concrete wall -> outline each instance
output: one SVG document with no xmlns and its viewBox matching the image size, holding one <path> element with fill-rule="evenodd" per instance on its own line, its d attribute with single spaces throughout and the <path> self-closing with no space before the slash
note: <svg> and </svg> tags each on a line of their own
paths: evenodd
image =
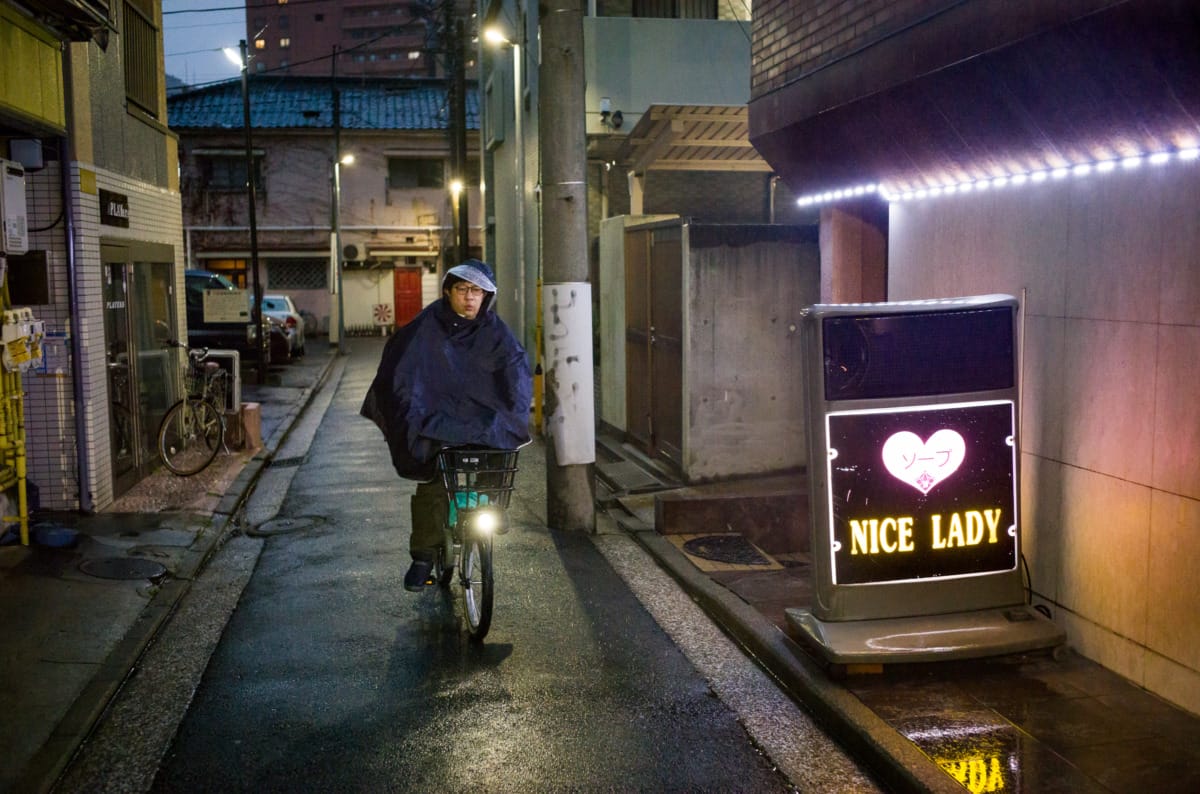
<svg viewBox="0 0 1200 794">
<path fill-rule="evenodd" d="M 739 243 L 734 235 L 727 236 L 728 244 L 697 245 L 695 233 L 685 238 L 688 259 L 683 273 L 686 287 L 683 392 L 683 469 L 688 482 L 785 470 L 804 466 L 807 461 L 799 312 L 819 299 L 819 252 L 814 233 L 811 240 L 773 240 Z"/>
<path fill-rule="evenodd" d="M 1200 166 L 1194 162 L 1134 170 L 895 205 L 890 210 L 889 300 L 1004 292 L 1025 297 L 1021 433 L 1024 549 L 1037 599 L 1050 603 L 1071 644 L 1087 656 L 1189 710 L 1200 713 L 1200 601 L 1195 592 L 1195 572 L 1200 569 L 1200 355 L 1200 228 L 1195 221 L 1200 199 Z"/>
<path fill-rule="evenodd" d="M 600 226 L 597 304 L 600 331 L 598 357 L 599 374 L 596 383 L 598 393 L 597 412 L 600 421 L 622 432 L 627 429 L 625 392 L 626 384 L 624 266 L 624 229 L 631 216 L 620 216 L 600 221 Z"/>
<path fill-rule="evenodd" d="M 806 463 L 806 452 L 800 362 L 799 311 L 818 300 L 820 260 L 815 233 L 780 227 L 748 226 L 706 226 L 696 235 L 685 225 L 683 281 L 683 358 L 681 415 L 683 427 L 681 472 L 689 482 L 798 468 Z M 599 245 L 599 316 L 600 334 L 598 418 L 618 431 L 626 431 L 625 281 L 624 240 L 627 226 L 667 220 L 667 216 L 623 216 L 602 221 Z"/>
<path fill-rule="evenodd" d="M 624 118 L 619 133 L 626 133 L 636 125 L 643 112 L 652 104 L 745 105 L 750 96 L 750 25 L 749 21 L 664 19 L 620 17 L 584 17 L 585 85 L 586 130 L 589 135 L 606 133 L 599 114 L 601 97 L 609 97 L 613 112 L 620 110 Z"/>
</svg>

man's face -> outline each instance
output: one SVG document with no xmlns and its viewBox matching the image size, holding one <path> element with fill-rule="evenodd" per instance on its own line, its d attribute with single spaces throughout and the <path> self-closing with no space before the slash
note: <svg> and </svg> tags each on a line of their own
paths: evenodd
<svg viewBox="0 0 1200 794">
<path fill-rule="evenodd" d="M 482 305 L 484 293 L 483 289 L 473 284 L 466 282 L 458 282 L 447 291 L 448 297 L 452 310 L 460 316 L 470 320 L 475 319 Z"/>
</svg>

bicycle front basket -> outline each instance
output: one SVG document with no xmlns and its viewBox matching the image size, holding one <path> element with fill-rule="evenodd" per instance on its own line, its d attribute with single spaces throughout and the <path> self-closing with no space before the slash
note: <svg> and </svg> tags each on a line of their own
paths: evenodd
<svg viewBox="0 0 1200 794">
<path fill-rule="evenodd" d="M 486 504 L 507 508 L 510 499 L 517 467 L 518 452 L 514 450 L 476 449 L 447 449 L 439 453 L 438 461 L 445 488 L 454 501 L 464 507 Z"/>
<path fill-rule="evenodd" d="M 203 372 L 199 371 L 192 367 L 189 367 L 184 376 L 184 382 L 185 396 L 194 397 L 203 395 L 205 385 Z"/>
</svg>

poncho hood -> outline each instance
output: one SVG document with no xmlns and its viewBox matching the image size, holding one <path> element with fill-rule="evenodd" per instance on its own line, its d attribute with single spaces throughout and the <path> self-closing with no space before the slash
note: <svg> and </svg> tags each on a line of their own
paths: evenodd
<svg viewBox="0 0 1200 794">
<path fill-rule="evenodd" d="M 485 314 L 493 311 L 496 291 L 495 276 L 490 266 L 480 260 L 470 259 L 447 270 L 442 279 L 441 286 L 443 294 L 448 287 L 452 276 L 480 287 L 486 294 L 481 306 L 480 314 Z"/>
</svg>

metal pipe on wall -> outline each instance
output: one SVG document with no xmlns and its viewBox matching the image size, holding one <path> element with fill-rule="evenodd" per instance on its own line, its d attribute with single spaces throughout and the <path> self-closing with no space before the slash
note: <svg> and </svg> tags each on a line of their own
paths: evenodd
<svg viewBox="0 0 1200 794">
<path fill-rule="evenodd" d="M 68 310 L 70 319 L 78 318 L 80 301 L 78 293 L 78 256 L 75 244 L 76 213 L 71 197 L 71 165 L 74 161 L 74 148 L 71 144 L 69 132 L 72 128 L 72 114 L 74 103 L 71 61 L 73 49 L 68 46 L 64 52 L 63 80 L 67 135 L 60 138 L 60 180 L 64 213 L 65 248 L 68 276 Z M 72 392 L 75 404 L 74 419 L 79 508 L 81 512 L 90 513 L 95 511 L 94 496 L 90 488 L 90 471 L 86 441 L 89 437 L 86 412 L 87 401 L 84 389 L 83 356 L 82 339 L 77 327 L 70 328 Z"/>
</svg>

